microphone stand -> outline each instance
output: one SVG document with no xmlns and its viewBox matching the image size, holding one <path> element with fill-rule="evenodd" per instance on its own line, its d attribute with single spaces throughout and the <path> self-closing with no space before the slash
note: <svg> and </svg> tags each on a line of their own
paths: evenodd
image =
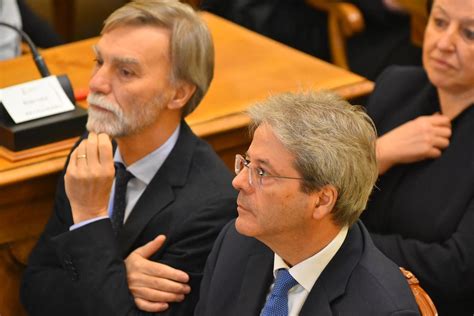
<svg viewBox="0 0 474 316">
<path fill-rule="evenodd" d="M 0 26 L 3 26 L 11 29 L 20 34 L 22 38 L 28 45 L 30 49 L 33 56 L 33 59 L 40 73 L 43 78 L 49 76 L 50 76 L 50 72 L 44 61 L 43 57 L 40 55 L 36 47 L 36 46 L 28 35 L 22 30 L 12 25 L 2 22 L 0 22 Z"/>
</svg>

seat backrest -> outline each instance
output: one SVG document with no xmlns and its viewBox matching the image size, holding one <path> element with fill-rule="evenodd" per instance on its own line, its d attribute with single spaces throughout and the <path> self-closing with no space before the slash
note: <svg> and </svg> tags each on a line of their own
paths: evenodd
<svg viewBox="0 0 474 316">
<path fill-rule="evenodd" d="M 329 45 L 333 63 L 338 66 L 345 69 L 349 69 L 346 51 L 346 38 L 351 37 L 351 36 L 364 30 L 365 25 L 362 13 L 356 6 L 350 3 L 331 0 L 305 0 L 308 5 L 320 11 L 326 12 L 328 16 L 328 29 Z"/>
<path fill-rule="evenodd" d="M 437 310 L 434 304 L 428 294 L 422 288 L 419 284 L 418 280 L 413 273 L 401 267 L 400 268 L 401 272 L 405 277 L 408 283 L 418 305 L 419 310 L 422 316 L 437 316 L 438 314 Z"/>
<path fill-rule="evenodd" d="M 333 64 L 349 70 L 346 51 L 346 39 L 364 30 L 365 26 L 364 18 L 362 13 L 358 7 L 348 2 L 343 1 L 325 0 L 305 0 L 306 3 L 317 10 L 326 12 L 328 15 L 328 29 L 329 43 Z M 413 43 L 418 46 L 422 46 L 423 36 L 428 17 L 426 10 L 426 0 L 397 0 L 398 4 L 410 15 L 411 25 L 411 38 Z"/>
<path fill-rule="evenodd" d="M 397 0 L 398 4 L 410 15 L 411 23 L 411 37 L 412 41 L 415 45 L 422 46 L 424 32 L 428 19 L 427 4 L 427 0 Z"/>
</svg>

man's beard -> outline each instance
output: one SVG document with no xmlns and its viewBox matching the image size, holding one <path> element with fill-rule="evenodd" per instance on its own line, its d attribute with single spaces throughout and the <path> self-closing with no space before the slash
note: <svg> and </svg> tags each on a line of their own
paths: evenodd
<svg viewBox="0 0 474 316">
<path fill-rule="evenodd" d="M 88 110 L 88 119 L 86 127 L 88 131 L 96 133 L 104 133 L 114 138 L 127 136 L 136 134 L 148 127 L 156 121 L 163 107 L 163 98 L 160 96 L 155 97 L 151 102 L 142 104 L 136 104 L 130 105 L 130 111 L 126 114 L 121 106 L 117 104 L 107 101 L 105 96 L 101 94 L 91 92 L 88 96 L 87 100 L 89 104 L 95 105 L 111 112 L 106 112 L 97 110 L 90 106 Z"/>
</svg>

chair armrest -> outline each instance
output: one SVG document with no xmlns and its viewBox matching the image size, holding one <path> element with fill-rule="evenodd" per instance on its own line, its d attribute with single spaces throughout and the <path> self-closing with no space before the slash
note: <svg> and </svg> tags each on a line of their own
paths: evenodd
<svg viewBox="0 0 474 316">
<path fill-rule="evenodd" d="M 422 316 L 438 316 L 437 310 L 434 304 L 429 296 L 421 287 L 418 280 L 413 273 L 401 267 L 399 267 L 402 273 L 406 279 L 413 294 L 417 304 L 420 312 Z"/>
</svg>

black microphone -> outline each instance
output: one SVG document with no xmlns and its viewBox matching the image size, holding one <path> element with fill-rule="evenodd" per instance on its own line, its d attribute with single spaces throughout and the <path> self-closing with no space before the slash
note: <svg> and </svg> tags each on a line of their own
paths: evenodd
<svg viewBox="0 0 474 316">
<path fill-rule="evenodd" d="M 43 58 L 39 53 L 36 47 L 36 46 L 28 35 L 22 30 L 12 25 L 2 22 L 0 22 L 0 26 L 3 26 L 12 29 L 21 35 L 22 39 L 26 41 L 32 53 L 34 61 L 42 77 L 45 77 L 50 76 L 50 72 L 45 63 Z"/>
</svg>

